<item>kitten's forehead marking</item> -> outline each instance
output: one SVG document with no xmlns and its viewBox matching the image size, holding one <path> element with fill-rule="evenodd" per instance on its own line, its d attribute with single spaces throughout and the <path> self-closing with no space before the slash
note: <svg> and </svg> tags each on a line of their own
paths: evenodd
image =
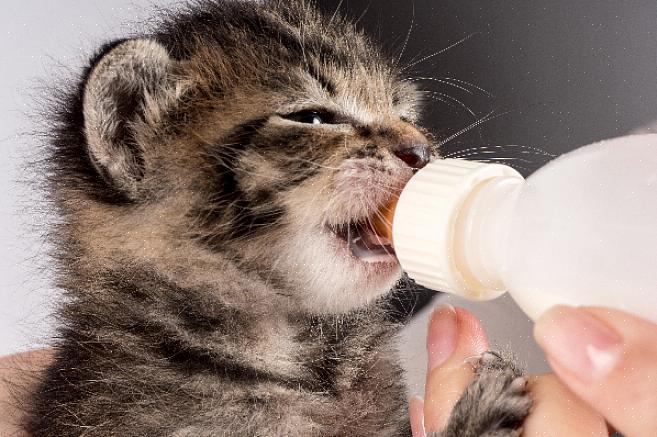
<svg viewBox="0 0 657 437">
<path fill-rule="evenodd" d="M 349 78 L 341 78 L 337 83 L 324 75 L 317 77 L 313 74 L 309 74 L 313 79 L 309 98 L 295 102 L 299 109 L 303 109 L 304 105 L 313 105 L 324 106 L 328 109 L 334 110 L 356 121 L 360 124 L 367 125 L 389 118 L 394 112 L 390 99 L 385 97 L 385 93 L 380 91 L 373 96 L 359 87 L 369 84 L 374 89 L 373 82 L 366 79 L 356 80 Z"/>
<path fill-rule="evenodd" d="M 333 80 L 330 79 L 327 75 L 323 74 L 320 70 L 316 68 L 311 64 L 309 64 L 307 70 L 308 74 L 316 81 L 325 92 L 331 96 L 335 96 L 336 92 L 336 86 Z"/>
<path fill-rule="evenodd" d="M 328 70 L 329 77 L 334 78 L 335 92 L 332 98 L 345 114 L 362 124 L 369 125 L 382 122 L 398 115 L 393 100 L 394 78 L 390 77 L 390 72 L 376 67 L 354 64 L 348 71 L 343 68 L 333 67 Z"/>
</svg>

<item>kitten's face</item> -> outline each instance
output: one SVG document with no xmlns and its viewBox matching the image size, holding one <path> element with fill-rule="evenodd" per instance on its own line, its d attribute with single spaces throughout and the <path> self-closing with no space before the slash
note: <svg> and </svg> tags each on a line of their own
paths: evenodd
<svg viewBox="0 0 657 437">
<path fill-rule="evenodd" d="M 206 224 L 204 232 L 211 242 L 239 254 L 247 265 L 257 266 L 262 272 L 273 271 L 271 278 L 282 278 L 292 290 L 299 291 L 299 300 L 311 311 L 344 311 L 364 304 L 391 289 L 401 272 L 389 242 L 372 231 L 371 225 L 382 207 L 398 193 L 413 173 L 413 167 L 421 167 L 429 157 L 427 138 L 405 119 L 414 117 L 401 105 L 395 105 L 394 82 L 385 83 L 374 71 L 349 72 L 336 70 L 326 75 L 334 85 L 324 87 L 302 67 L 291 69 L 304 87 L 294 94 L 263 93 L 267 96 L 262 102 L 251 102 L 258 109 L 256 126 L 236 127 L 236 136 L 229 136 L 227 142 L 244 149 L 224 162 L 220 151 L 216 155 L 219 163 L 234 179 L 242 203 L 228 221 L 223 218 Z M 219 202 L 213 209 L 223 211 L 227 203 Z"/>
<path fill-rule="evenodd" d="M 131 227 L 137 238 L 162 240 L 157 245 L 177 252 L 229 258 L 277 288 L 298 306 L 313 313 L 344 312 L 366 304 L 388 291 L 400 277 L 400 269 L 388 242 L 375 234 L 369 225 L 385 203 L 398 193 L 416 168 L 423 166 L 432 154 L 427 137 L 415 125 L 417 95 L 352 27 L 340 20 L 326 26 L 315 13 L 301 6 L 285 9 L 275 5 L 258 11 L 233 3 L 208 3 L 201 10 L 208 15 L 201 25 L 193 14 L 176 18 L 158 37 L 162 42 L 140 40 L 124 43 L 106 54 L 92 72 L 85 91 L 85 123 L 92 161 L 105 182 L 120 190 L 131 202 L 111 210 L 124 219 L 139 210 L 141 223 Z M 126 91 L 113 101 L 126 100 L 125 93 L 145 90 L 132 108 L 106 109 L 112 88 Z M 145 112 L 125 123 L 107 122 L 122 112 Z M 185 26 L 211 26 L 192 39 L 184 35 Z M 114 140 L 131 128 L 130 140 Z M 251 25 L 261 30 L 258 34 L 249 34 Z M 121 79 L 124 69 L 137 70 Z M 176 268 L 161 261 L 160 269 Z M 180 32 L 173 34 L 170 26 L 177 27 Z M 124 241 L 123 250 L 133 246 Z"/>
</svg>

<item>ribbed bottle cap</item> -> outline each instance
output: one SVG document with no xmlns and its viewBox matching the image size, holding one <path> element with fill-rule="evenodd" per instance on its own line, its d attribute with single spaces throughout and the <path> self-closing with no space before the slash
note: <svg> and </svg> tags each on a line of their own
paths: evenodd
<svg viewBox="0 0 657 437">
<path fill-rule="evenodd" d="M 523 177 L 509 166 L 454 159 L 441 159 L 430 163 L 415 174 L 401 193 L 395 212 L 393 224 L 393 239 L 396 254 L 403 269 L 418 283 L 431 289 L 457 294 L 472 299 L 481 299 L 479 293 L 468 287 L 466 282 L 458 270 L 454 257 L 454 229 L 461 206 L 473 189 L 483 182 L 496 177 Z"/>
</svg>

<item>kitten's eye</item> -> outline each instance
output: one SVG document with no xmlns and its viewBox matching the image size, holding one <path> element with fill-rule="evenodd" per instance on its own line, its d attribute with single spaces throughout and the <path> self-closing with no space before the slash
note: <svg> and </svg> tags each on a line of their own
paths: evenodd
<svg viewBox="0 0 657 437">
<path fill-rule="evenodd" d="M 315 124 L 313 125 L 321 124 L 330 123 L 329 117 L 325 114 L 315 111 L 302 111 L 294 113 L 283 116 L 283 118 L 300 123 L 309 124 Z"/>
</svg>

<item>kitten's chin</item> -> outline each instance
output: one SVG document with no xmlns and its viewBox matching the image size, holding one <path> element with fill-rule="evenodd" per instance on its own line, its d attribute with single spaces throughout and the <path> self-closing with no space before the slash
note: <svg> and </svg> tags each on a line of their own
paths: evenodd
<svg viewBox="0 0 657 437">
<path fill-rule="evenodd" d="M 401 276 L 401 269 L 395 256 L 389 253 L 375 255 L 371 253 L 364 259 L 354 255 L 348 241 L 327 230 L 318 233 L 307 228 L 306 232 L 296 232 L 285 244 L 286 248 L 278 262 L 278 269 L 283 269 L 288 277 L 298 284 L 300 303 L 308 312 L 330 314 L 345 313 L 371 304 L 390 291 Z"/>
</svg>

